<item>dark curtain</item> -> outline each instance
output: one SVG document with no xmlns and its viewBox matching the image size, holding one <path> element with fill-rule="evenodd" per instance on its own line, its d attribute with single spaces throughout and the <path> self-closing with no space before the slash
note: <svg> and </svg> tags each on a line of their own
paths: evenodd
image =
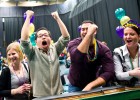
<svg viewBox="0 0 140 100">
<path fill-rule="evenodd" d="M 70 26 L 72 30 L 71 31 L 72 34 L 71 35 L 72 38 L 75 38 L 79 36 L 79 34 L 77 30 L 77 28 L 81 23 L 84 20 L 91 20 L 95 22 L 98 26 L 99 27 L 98 32 L 96 36 L 99 40 L 107 42 L 108 45 L 111 50 L 113 50 L 117 47 L 123 45 L 123 41 L 121 38 L 120 39 L 116 33 L 116 27 L 119 26 L 120 26 L 120 22 L 115 16 L 115 10 L 118 8 L 122 8 L 125 10 L 126 14 L 127 17 L 128 15 L 131 19 L 135 20 L 140 23 L 140 19 L 139 12 L 140 6 L 139 8 L 140 1 L 138 0 L 102 0 L 84 0 L 75 6 L 75 7 L 73 11 L 71 11 L 70 18 L 71 21 Z"/>
<path fill-rule="evenodd" d="M 35 18 L 33 24 L 34 22 L 35 30 L 36 30 L 41 27 L 45 27 L 49 29 L 51 32 L 52 38 L 55 42 L 56 41 L 60 35 L 60 30 L 56 21 L 52 18 L 51 13 L 52 12 L 57 10 L 60 15 L 61 18 L 66 25 L 71 36 L 71 39 L 73 39 L 80 36 L 79 32 L 78 31 L 78 27 L 81 23 L 83 20 L 87 20 L 88 19 L 94 21 L 99 27 L 98 32 L 96 36 L 99 40 L 107 42 L 108 46 L 112 50 L 117 47 L 122 45 L 123 44 L 123 40 L 117 36 L 116 32 L 115 30 L 117 26 L 120 26 L 120 21 L 115 17 L 115 13 L 114 13 L 117 8 L 123 8 L 126 12 L 126 16 L 128 16 L 132 19 L 135 20 L 140 23 L 140 15 L 139 11 L 140 7 L 140 1 L 138 0 L 87 0 L 69 0 L 69 2 L 62 4 L 52 5 L 37 7 L 0 7 L 0 47 L 2 48 L 6 48 L 8 44 L 20 38 L 21 29 L 24 21 L 23 16 L 26 10 L 31 9 L 35 12 Z M 5 46 L 4 44 L 3 37 L 3 33 L 2 18 L 5 18 L 4 29 L 5 27 L 6 41 Z M 72 3 L 76 5 L 76 7 L 72 6 Z M 1 52 L 5 53 L 5 50 Z"/>
<path fill-rule="evenodd" d="M 0 7 L 0 17 L 22 17 L 24 12 L 28 9 L 31 9 L 28 7 Z"/>
<path fill-rule="evenodd" d="M 21 29 L 24 22 L 23 14 L 29 9 L 33 10 L 35 13 L 34 17 L 35 17 L 34 21 L 33 23 L 35 27 L 35 32 L 38 28 L 43 27 L 49 28 L 47 29 L 50 30 L 52 38 L 54 41 L 55 42 L 61 34 L 58 25 L 51 15 L 51 12 L 58 11 L 58 14 L 59 12 L 61 18 L 68 28 L 69 26 L 69 22 L 68 18 L 70 13 L 70 11 L 72 8 L 72 7 L 68 5 L 72 3 L 68 2 L 63 3 L 65 4 L 59 4 L 46 6 L 36 7 L 8 7 L 10 8 L 2 7 L 0 9 L 0 25 L 3 25 L 2 22 L 2 18 L 6 19 L 5 20 L 4 25 L 4 31 L 6 32 L 3 32 L 3 27 L 0 27 L 0 35 L 2 39 L 1 38 L 0 44 L 1 48 L 5 48 L 4 49 L 0 51 L 2 51 L 3 56 L 6 56 L 5 50 L 7 46 L 8 45 L 13 41 L 17 40 L 18 41 L 20 39 Z M 5 42 L 3 38 L 3 37 L 4 33 L 5 33 Z"/>
<path fill-rule="evenodd" d="M 5 18 L 5 30 L 6 42 L 6 46 L 12 42 L 16 40 L 20 39 L 21 29 L 21 28 L 23 24 L 23 18 Z"/>
<path fill-rule="evenodd" d="M 59 27 L 57 23 L 51 15 L 44 15 L 40 16 L 35 16 L 34 25 L 35 23 L 35 30 L 36 30 L 41 27 L 45 27 L 51 32 L 51 36 L 55 43 L 56 40 L 57 42 L 58 37 L 61 35 Z M 59 15 L 61 19 L 62 19 L 66 26 L 66 27 L 70 27 L 68 26 L 69 22 L 68 18 L 69 16 L 69 12 L 64 14 Z"/>
<path fill-rule="evenodd" d="M 35 12 L 35 20 L 34 22 L 35 26 L 35 30 L 36 30 L 41 27 L 44 27 L 49 28 L 47 29 L 51 32 L 51 36 L 54 41 L 55 42 L 61 34 L 58 25 L 54 19 L 51 15 L 52 12 L 57 11 L 58 11 L 60 17 L 63 21 L 67 27 L 69 31 L 69 22 L 68 17 L 69 19 L 70 10 L 73 8 L 70 6 L 68 6 L 72 4 L 68 2 L 63 3 L 65 4 L 59 4 L 47 6 L 35 7 L 31 9 Z"/>
<path fill-rule="evenodd" d="M 3 44 L 2 45 L 3 41 L 3 25 L 2 18 L 0 18 L 0 48 L 1 48 Z"/>
<path fill-rule="evenodd" d="M 3 49 L 3 25 L 2 18 L 0 18 L 0 52 L 3 53 L 2 51 L 6 51 L 4 50 Z"/>
<path fill-rule="evenodd" d="M 2 25 L 2 27 L 0 27 L 0 34 L 1 32 L 0 37 L 1 38 L 3 39 L 0 39 L 0 44 L 1 48 L 0 52 L 1 51 L 3 56 L 6 56 L 6 49 L 7 45 L 13 41 L 18 40 L 20 37 L 21 28 L 23 23 L 23 16 L 24 12 L 28 9 L 29 9 L 31 8 L 27 8 L 13 7 L 0 7 L 0 26 Z M 5 21 L 3 23 L 2 21 L 3 17 Z"/>
</svg>

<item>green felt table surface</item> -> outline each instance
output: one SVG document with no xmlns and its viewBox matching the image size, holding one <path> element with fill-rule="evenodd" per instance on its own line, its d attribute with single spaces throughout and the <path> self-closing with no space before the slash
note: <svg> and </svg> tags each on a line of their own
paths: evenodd
<svg viewBox="0 0 140 100">
<path fill-rule="evenodd" d="M 131 88 L 132 87 L 117 86 L 102 88 L 93 89 L 92 91 L 84 91 L 69 93 L 64 94 L 60 95 L 51 96 L 41 97 L 33 99 L 34 100 L 140 100 L 140 87 L 138 84 L 138 86 Z"/>
<path fill-rule="evenodd" d="M 82 98 L 79 100 L 140 100 L 140 90 L 128 90 L 126 91 L 116 93 L 108 94 L 106 94 L 101 96 L 86 98 Z"/>
</svg>

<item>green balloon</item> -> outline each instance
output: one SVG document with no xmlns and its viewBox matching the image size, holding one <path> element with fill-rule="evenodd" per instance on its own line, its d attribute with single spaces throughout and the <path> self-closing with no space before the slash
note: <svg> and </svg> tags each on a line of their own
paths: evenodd
<svg viewBox="0 0 140 100">
<path fill-rule="evenodd" d="M 35 33 L 33 33 L 30 37 L 30 41 L 32 45 L 32 46 L 36 46 L 35 39 Z"/>
<path fill-rule="evenodd" d="M 124 15 L 125 17 L 125 10 L 123 8 L 119 8 L 115 10 L 115 14 L 116 18 L 120 20 Z"/>
</svg>

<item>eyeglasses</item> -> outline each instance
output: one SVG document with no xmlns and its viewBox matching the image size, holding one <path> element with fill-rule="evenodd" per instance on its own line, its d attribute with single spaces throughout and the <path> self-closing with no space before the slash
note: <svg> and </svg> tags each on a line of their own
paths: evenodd
<svg viewBox="0 0 140 100">
<path fill-rule="evenodd" d="M 44 36 L 45 37 L 49 37 L 49 35 L 47 34 L 40 34 L 36 37 L 41 38 Z"/>
</svg>

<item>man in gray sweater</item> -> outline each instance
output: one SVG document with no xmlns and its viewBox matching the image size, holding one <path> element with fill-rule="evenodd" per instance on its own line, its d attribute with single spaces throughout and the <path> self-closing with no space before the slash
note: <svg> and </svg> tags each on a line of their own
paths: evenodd
<svg viewBox="0 0 140 100">
<path fill-rule="evenodd" d="M 56 21 L 57 22 L 59 27 L 62 34 L 62 35 L 55 44 L 51 44 L 52 39 L 51 41 L 50 32 L 45 28 L 41 28 L 37 30 L 36 35 L 36 45 L 38 46 L 33 46 L 30 44 L 29 37 L 29 30 L 30 20 L 34 14 L 34 12 L 30 10 L 27 10 L 26 13 L 26 19 L 23 25 L 21 33 L 21 44 L 22 48 L 28 59 L 29 67 L 30 67 L 31 83 L 33 87 L 33 96 L 35 97 L 39 97 L 55 95 L 61 94 L 63 91 L 63 89 L 62 84 L 60 79 L 59 64 L 59 56 L 62 51 L 67 44 L 70 39 L 70 37 L 66 27 L 60 18 L 57 12 L 53 12 L 52 15 L 52 16 Z"/>
</svg>

